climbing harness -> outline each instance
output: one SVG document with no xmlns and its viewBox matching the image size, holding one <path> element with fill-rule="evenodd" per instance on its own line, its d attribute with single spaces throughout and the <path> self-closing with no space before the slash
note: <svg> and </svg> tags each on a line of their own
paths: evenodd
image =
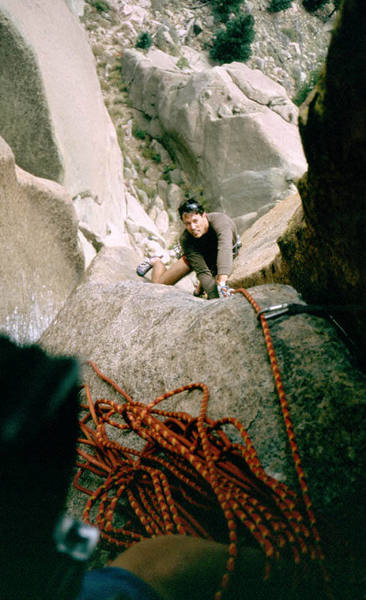
<svg viewBox="0 0 366 600">
<path fill-rule="evenodd" d="M 324 564 L 324 557 L 304 471 L 266 317 L 252 296 L 245 289 L 238 289 L 233 293 L 241 293 L 257 312 L 262 327 L 301 493 L 297 494 L 287 486 L 266 474 L 246 430 L 237 418 L 227 417 L 214 421 L 207 416 L 209 391 L 205 383 L 192 383 L 166 393 L 147 404 L 135 401 L 112 380 L 102 373 L 94 363 L 89 363 L 99 377 L 111 386 L 123 399 L 122 403 L 103 398 L 92 402 L 89 386 L 84 385 L 88 405 L 82 405 L 86 412 L 80 423 L 82 435 L 80 439 L 78 469 L 74 482 L 75 487 L 89 495 L 84 512 L 84 521 L 98 526 L 102 538 L 116 547 L 127 547 L 147 537 L 177 533 L 228 542 L 228 559 L 220 587 L 215 596 L 215 600 L 221 599 L 235 565 L 238 540 L 248 536 L 261 547 L 267 558 L 267 576 L 273 561 L 280 558 L 290 560 L 306 570 L 310 563 L 319 565 L 326 582 L 328 577 Z M 199 417 L 194 417 L 187 413 L 163 410 L 157 406 L 174 395 L 201 389 L 202 395 Z M 145 443 L 140 451 L 123 444 L 124 434 L 136 433 Z M 80 482 L 85 475 L 101 479 L 101 484 L 89 483 L 90 489 Z M 231 426 L 240 435 L 241 443 L 231 441 L 228 430 Z M 219 536 L 225 523 L 227 532 L 225 540 Z M 119 430 L 118 440 L 111 432 Z"/>
</svg>

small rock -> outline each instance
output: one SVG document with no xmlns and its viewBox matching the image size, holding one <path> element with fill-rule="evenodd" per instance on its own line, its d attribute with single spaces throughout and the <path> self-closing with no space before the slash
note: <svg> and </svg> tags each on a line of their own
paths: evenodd
<svg viewBox="0 0 366 600">
<path fill-rule="evenodd" d="M 258 213 L 256 212 L 251 212 L 244 215 L 233 218 L 236 225 L 239 236 L 240 235 L 245 231 L 255 222 L 258 217 Z"/>
<path fill-rule="evenodd" d="M 180 169 L 176 168 L 169 172 L 169 175 L 171 183 L 179 185 L 180 184 L 184 183 L 184 179 L 182 175 L 182 171 Z"/>
<path fill-rule="evenodd" d="M 146 255 L 147 253 L 150 257 L 153 256 L 161 256 L 163 261 L 164 262 L 168 262 L 170 260 L 169 253 L 169 252 L 162 247 L 159 243 L 153 240 L 147 239 L 144 245 L 145 247 Z"/>
<path fill-rule="evenodd" d="M 169 228 L 169 217 L 167 212 L 165 211 L 161 211 L 155 220 L 155 224 L 159 232 L 160 233 L 164 235 L 164 234 L 168 232 Z"/>
<path fill-rule="evenodd" d="M 168 162 L 172 159 L 171 158 L 168 152 L 164 147 L 164 146 L 155 139 L 151 142 L 150 147 L 156 154 L 160 155 L 160 158 L 162 162 Z"/>
<path fill-rule="evenodd" d="M 137 194 L 140 201 L 145 208 L 148 207 L 150 202 L 147 194 L 144 190 L 138 189 L 137 190 Z"/>
<path fill-rule="evenodd" d="M 169 185 L 168 190 L 167 197 L 167 201 L 169 208 L 176 212 L 178 208 L 178 207 L 183 200 L 184 196 L 184 194 L 181 188 L 177 185 L 173 183 Z"/>
<path fill-rule="evenodd" d="M 163 200 L 165 202 L 167 202 L 168 187 L 168 183 L 164 180 L 163 179 L 159 180 L 157 184 L 158 194 Z"/>
<path fill-rule="evenodd" d="M 264 71 L 265 65 L 265 60 L 259 57 L 253 57 L 254 61 L 254 62 L 256 66 L 259 70 Z"/>
<path fill-rule="evenodd" d="M 232 108 L 224 104 L 221 104 L 218 109 L 217 112 L 217 116 L 220 118 L 231 117 L 233 113 Z"/>
</svg>

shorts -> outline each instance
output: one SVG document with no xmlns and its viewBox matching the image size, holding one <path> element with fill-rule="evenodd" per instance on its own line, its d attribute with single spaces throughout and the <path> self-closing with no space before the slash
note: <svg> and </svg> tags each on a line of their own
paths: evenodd
<svg viewBox="0 0 366 600">
<path fill-rule="evenodd" d="M 76 600 L 117 600 L 117 598 L 121 600 L 161 600 L 161 598 L 154 589 L 138 577 L 129 571 L 121 568 L 113 567 L 107 567 L 87 572 L 84 576 L 80 592 Z"/>
</svg>

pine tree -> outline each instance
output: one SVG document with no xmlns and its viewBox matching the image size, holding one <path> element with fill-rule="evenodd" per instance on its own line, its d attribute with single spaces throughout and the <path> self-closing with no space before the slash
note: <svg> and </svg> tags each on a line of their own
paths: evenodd
<svg viewBox="0 0 366 600">
<path fill-rule="evenodd" d="M 210 52 L 210 57 L 221 63 L 236 61 L 247 61 L 251 55 L 251 43 L 255 37 L 254 26 L 254 19 L 252 15 L 241 15 L 230 20 L 227 24 L 226 28 L 216 32 Z"/>
<path fill-rule="evenodd" d="M 147 32 L 142 32 L 138 35 L 135 46 L 137 48 L 144 49 L 148 49 L 152 46 L 153 40 L 151 35 Z"/>
<path fill-rule="evenodd" d="M 331 0 L 303 0 L 302 3 L 306 11 L 312 13 L 326 5 Z"/>
<path fill-rule="evenodd" d="M 270 4 L 267 11 L 271 13 L 278 12 L 288 9 L 292 5 L 292 0 L 271 0 Z"/>
<path fill-rule="evenodd" d="M 227 22 L 231 13 L 238 15 L 240 7 L 243 3 L 243 0 L 211 0 L 213 14 L 221 21 L 225 23 Z"/>
</svg>

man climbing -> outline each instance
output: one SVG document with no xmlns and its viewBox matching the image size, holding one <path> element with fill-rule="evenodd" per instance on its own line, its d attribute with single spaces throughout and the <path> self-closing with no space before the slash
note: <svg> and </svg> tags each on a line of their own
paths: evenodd
<svg viewBox="0 0 366 600">
<path fill-rule="evenodd" d="M 208 299 L 220 297 L 227 297 L 231 294 L 226 284 L 232 269 L 232 261 L 237 254 L 241 245 L 237 232 L 235 224 L 232 219 L 223 213 L 218 212 L 206 213 L 203 206 L 193 198 L 183 201 L 179 207 L 178 211 L 185 228 L 180 240 L 183 256 L 174 264 L 167 269 L 159 257 L 155 256 L 144 260 L 137 268 L 137 274 L 143 276 L 152 268 L 151 282 L 173 285 L 193 270 L 197 275 L 199 283 L 195 290 L 194 294 L 199 296 L 206 292 Z"/>
</svg>

